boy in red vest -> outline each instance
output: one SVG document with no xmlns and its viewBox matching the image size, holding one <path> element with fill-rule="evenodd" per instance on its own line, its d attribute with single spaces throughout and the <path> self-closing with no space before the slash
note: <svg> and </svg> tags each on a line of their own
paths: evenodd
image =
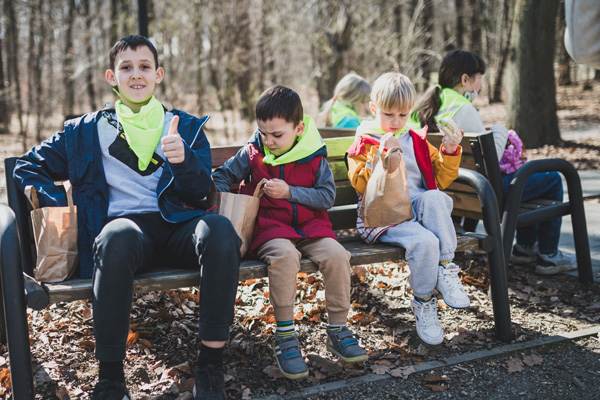
<svg viewBox="0 0 600 400">
<path fill-rule="evenodd" d="M 258 128 L 246 146 L 212 174 L 218 191 L 228 191 L 232 183 L 242 181 L 239 193 L 252 195 L 258 182 L 266 178 L 257 219 L 249 252 L 269 265 L 268 269 L 270 298 L 277 324 L 274 351 L 279 368 L 286 377 L 295 379 L 307 376 L 308 370 L 300 350 L 298 338 L 292 322 L 296 295 L 296 276 L 300 269 L 300 257 L 305 256 L 318 265 L 324 277 L 326 288 L 325 293 L 329 323 L 327 348 L 345 362 L 359 362 L 367 359 L 367 354 L 346 326 L 347 316 L 350 305 L 350 254 L 337 241 L 327 214 L 327 209 L 333 206 L 335 195 L 335 185 L 332 173 L 326 161 L 326 147 L 312 119 L 304 115 L 301 100 L 296 92 L 280 85 L 269 88 L 261 94 L 256 106 L 256 116 Z"/>
</svg>

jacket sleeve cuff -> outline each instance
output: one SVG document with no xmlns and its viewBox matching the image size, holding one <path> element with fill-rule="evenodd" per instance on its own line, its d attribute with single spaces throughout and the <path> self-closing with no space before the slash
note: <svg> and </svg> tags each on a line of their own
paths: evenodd
<svg viewBox="0 0 600 400">
<path fill-rule="evenodd" d="M 462 147 L 459 144 L 457 147 L 455 152 L 454 153 L 450 153 L 446 152 L 444 145 L 442 144 L 441 148 L 442 152 L 442 154 L 449 156 L 458 156 L 461 152 Z"/>
</svg>

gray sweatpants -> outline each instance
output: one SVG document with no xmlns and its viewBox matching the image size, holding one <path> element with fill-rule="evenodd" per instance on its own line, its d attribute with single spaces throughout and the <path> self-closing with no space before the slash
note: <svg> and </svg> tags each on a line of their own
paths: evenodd
<svg viewBox="0 0 600 400">
<path fill-rule="evenodd" d="M 438 190 L 428 190 L 412 200 L 414 215 L 413 219 L 387 229 L 378 239 L 382 242 L 403 247 L 406 251 L 406 257 L 410 270 L 409 283 L 415 296 L 425 298 L 431 295 L 437 283 L 437 274 L 439 262 L 453 259 L 457 244 L 456 234 L 451 217 L 453 205 L 452 199 L 444 193 Z"/>
</svg>

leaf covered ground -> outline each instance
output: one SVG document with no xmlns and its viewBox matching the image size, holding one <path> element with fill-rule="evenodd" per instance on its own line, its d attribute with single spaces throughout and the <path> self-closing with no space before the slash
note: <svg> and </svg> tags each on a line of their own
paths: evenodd
<svg viewBox="0 0 600 400">
<path fill-rule="evenodd" d="M 272 356 L 272 338 L 274 322 L 268 299 L 268 283 L 265 279 L 247 281 L 240 285 L 236 305 L 236 315 L 225 357 L 227 390 L 231 398 L 255 398 L 274 393 L 282 395 L 299 388 L 371 373 L 405 377 L 411 374 L 413 365 L 465 353 L 497 347 L 503 344 L 495 338 L 492 306 L 487 294 L 489 282 L 484 254 L 466 253 L 457 258 L 462 267 L 461 278 L 472 301 L 471 308 L 464 310 L 452 310 L 439 301 L 439 316 L 445 331 L 444 345 L 432 347 L 424 345 L 417 337 L 409 301 L 411 297 L 406 264 L 386 263 L 354 267 L 352 278 L 352 307 L 349 320 L 362 345 L 369 351 L 369 361 L 358 365 L 344 364 L 328 353 L 325 347 L 325 330 L 326 324 L 323 283 L 318 274 L 299 275 L 295 321 L 310 370 L 310 377 L 299 381 L 291 381 L 281 376 Z M 190 399 L 193 377 L 189 360 L 195 360 L 197 345 L 197 288 L 142 294 L 134 298 L 125 367 L 128 385 L 135 399 Z M 90 302 L 78 301 L 53 305 L 43 311 L 29 311 L 29 320 L 37 398 L 86 399 L 96 380 L 97 365 L 93 355 L 94 345 Z M 518 342 L 598 325 L 600 317 L 600 294 L 598 283 L 586 286 L 569 276 L 541 277 L 524 268 L 514 267 L 509 274 L 509 290 L 515 338 Z M 526 366 L 540 362 L 536 357 L 522 358 L 517 357 L 503 365 L 509 373 L 518 373 Z M 5 347 L 0 364 L 0 382 L 5 393 L 9 394 L 10 380 L 6 377 L 7 355 Z M 433 379 L 423 382 L 434 390 L 443 390 L 444 382 Z"/>
</svg>

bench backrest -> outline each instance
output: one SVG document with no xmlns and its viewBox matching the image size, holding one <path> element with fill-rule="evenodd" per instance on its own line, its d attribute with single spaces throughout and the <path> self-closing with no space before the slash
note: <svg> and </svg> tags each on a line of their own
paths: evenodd
<svg viewBox="0 0 600 400">
<path fill-rule="evenodd" d="M 327 146 L 328 155 L 327 160 L 332 170 L 336 185 L 336 196 L 334 207 L 328 211 L 334 230 L 355 229 L 357 196 L 348 179 L 348 172 L 344 159 L 345 152 L 354 141 L 354 129 L 320 128 L 322 135 Z M 461 167 L 480 172 L 491 181 L 501 206 L 504 198 L 500 172 L 491 132 L 483 135 L 466 134 L 462 142 L 463 152 Z M 26 198 L 17 188 L 12 175 L 16 161 L 15 157 L 5 158 L 5 167 L 8 203 L 16 215 L 17 224 L 20 235 L 21 253 L 24 271 L 32 275 L 35 257 L 35 246 L 33 240 L 28 206 Z M 470 186 L 454 182 L 446 191 L 454 200 L 454 215 L 481 219 L 481 205 L 480 200 L 474 190 Z M 240 149 L 240 144 L 230 146 L 218 146 L 211 148 L 212 163 L 214 168 L 221 166 Z M 441 135 L 436 133 L 429 133 L 428 139 L 432 145 L 439 147 L 441 140 Z M 494 179 L 497 184 L 494 188 Z"/>
<path fill-rule="evenodd" d="M 502 184 L 502 179 L 500 170 L 492 132 L 487 132 L 483 134 L 466 133 L 461 144 L 463 150 L 460 167 L 466 169 L 477 171 L 487 178 L 491 185 L 495 193 L 500 210 L 503 210 L 504 198 L 504 190 Z M 461 216 L 478 219 L 481 219 L 481 202 L 474 189 L 467 185 L 454 182 L 444 191 L 453 198 L 454 204 L 453 215 Z M 438 133 L 429 133 L 427 138 L 430 143 L 439 149 L 442 136 Z"/>
</svg>

